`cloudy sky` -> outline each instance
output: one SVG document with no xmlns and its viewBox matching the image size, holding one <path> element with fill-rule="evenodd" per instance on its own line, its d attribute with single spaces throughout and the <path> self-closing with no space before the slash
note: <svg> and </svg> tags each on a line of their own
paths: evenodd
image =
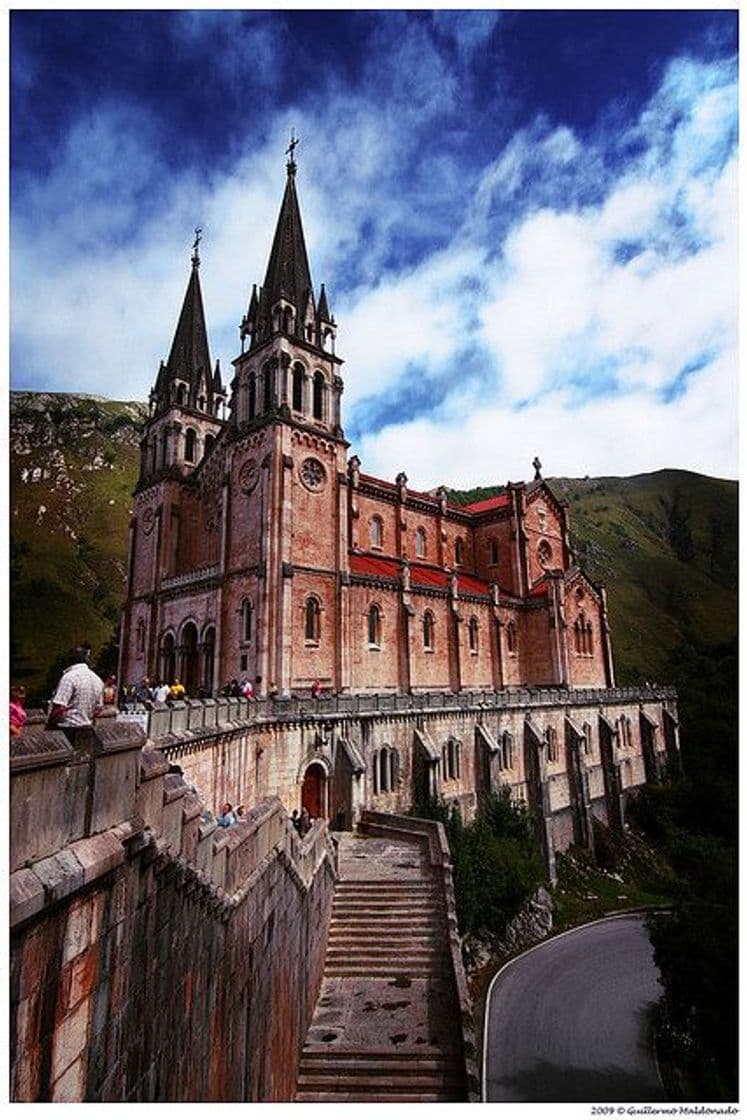
<svg viewBox="0 0 747 1120">
<path fill-rule="evenodd" d="M 202 226 L 202 281 L 213 356 L 229 374 L 251 285 L 262 280 L 285 180 L 284 153 L 292 127 L 300 137 L 297 179 L 315 287 L 325 282 L 339 328 L 337 352 L 345 359 L 344 427 L 367 471 L 391 478 L 404 467 L 414 488 L 491 483 L 531 476 L 531 459 L 538 453 L 548 475 L 627 474 L 674 466 L 726 477 L 736 476 L 737 282 L 737 14 L 729 11 L 351 11 L 14 12 L 11 16 L 11 388 L 93 393 L 117 399 L 145 399 L 161 358 L 166 358 L 187 279 L 194 226 Z"/>
</svg>

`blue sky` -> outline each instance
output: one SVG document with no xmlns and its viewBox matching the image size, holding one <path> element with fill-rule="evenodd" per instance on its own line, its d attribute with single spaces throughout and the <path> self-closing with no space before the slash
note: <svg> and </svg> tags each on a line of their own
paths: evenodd
<svg viewBox="0 0 747 1120">
<path fill-rule="evenodd" d="M 161 358 L 167 355 L 188 274 L 193 228 L 202 226 L 202 279 L 212 352 L 229 372 L 252 283 L 262 279 L 284 184 L 284 151 L 292 127 L 300 137 L 298 184 L 315 286 L 325 283 L 339 327 L 338 352 L 345 360 L 344 426 L 367 470 L 391 478 L 404 467 L 414 487 L 499 482 L 528 476 L 537 452 L 549 474 L 628 474 L 672 465 L 733 478 L 736 474 L 737 280 L 737 14 L 729 11 L 197 11 L 15 12 L 11 14 L 11 387 L 91 393 L 118 399 L 145 399 Z"/>
</svg>

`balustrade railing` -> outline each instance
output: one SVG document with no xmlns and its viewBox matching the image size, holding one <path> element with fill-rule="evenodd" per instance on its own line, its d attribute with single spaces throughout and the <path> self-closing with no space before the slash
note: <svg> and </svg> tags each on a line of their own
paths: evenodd
<svg viewBox="0 0 747 1120">
<path fill-rule="evenodd" d="M 175 702 L 171 705 L 155 703 L 148 711 L 140 704 L 128 710 L 147 724 L 146 730 L 151 738 L 161 740 L 167 752 L 176 754 L 185 741 L 227 733 L 239 725 L 273 722 L 287 722 L 396 713 L 464 711 L 495 711 L 545 707 L 580 707 L 597 704 L 676 700 L 676 689 L 670 686 L 647 685 L 642 687 L 573 689 L 551 688 L 522 688 L 499 690 L 473 690 L 457 693 L 444 691 L 403 694 L 350 693 L 317 698 L 305 697 L 225 698 Z"/>
</svg>

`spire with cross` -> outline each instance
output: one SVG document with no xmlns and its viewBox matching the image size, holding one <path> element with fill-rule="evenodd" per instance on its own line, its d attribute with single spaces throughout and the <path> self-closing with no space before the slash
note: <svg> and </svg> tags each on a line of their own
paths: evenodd
<svg viewBox="0 0 747 1120">
<path fill-rule="evenodd" d="M 195 230 L 195 237 L 192 248 L 193 248 L 193 254 L 191 260 L 192 265 L 196 268 L 199 268 L 200 264 L 200 260 L 198 248 L 202 237 L 202 229 L 198 227 Z"/>
<path fill-rule="evenodd" d="M 294 157 L 295 149 L 300 142 L 300 139 L 296 137 L 293 129 L 292 128 L 290 142 L 286 152 L 289 158 L 287 164 L 287 170 L 289 175 L 295 174 L 296 169 L 296 165 Z"/>
</svg>

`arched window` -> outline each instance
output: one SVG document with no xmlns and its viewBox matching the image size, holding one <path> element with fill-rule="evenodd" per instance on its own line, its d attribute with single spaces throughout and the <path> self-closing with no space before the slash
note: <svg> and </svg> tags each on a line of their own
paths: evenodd
<svg viewBox="0 0 747 1120">
<path fill-rule="evenodd" d="M 455 565 L 464 565 L 464 541 L 462 537 L 457 537 L 455 543 Z"/>
<path fill-rule="evenodd" d="M 583 623 L 581 619 L 577 617 L 574 627 L 575 652 L 580 655 L 583 651 L 584 637 L 584 632 Z"/>
<path fill-rule="evenodd" d="M 292 407 L 295 412 L 303 412 L 304 402 L 304 382 L 305 378 L 303 368 L 300 363 L 296 363 L 293 368 L 292 383 Z"/>
<path fill-rule="evenodd" d="M 179 405 L 183 405 L 185 402 L 185 396 L 186 390 L 184 384 L 178 384 L 176 392 L 176 400 Z"/>
<path fill-rule="evenodd" d="M 593 638 L 592 625 L 590 621 L 588 621 L 585 628 L 585 649 L 588 656 L 593 655 Z"/>
<path fill-rule="evenodd" d="M 136 648 L 138 653 L 143 653 L 145 648 L 145 622 L 141 619 L 137 622 L 136 635 Z"/>
<path fill-rule="evenodd" d="M 582 727 L 583 733 L 583 743 L 584 753 L 588 755 L 593 753 L 592 732 L 591 723 L 585 722 Z"/>
<path fill-rule="evenodd" d="M 195 430 L 191 428 L 187 428 L 185 435 L 185 449 L 184 453 L 185 461 L 191 463 L 195 462 L 196 452 L 196 444 L 197 434 Z"/>
<path fill-rule="evenodd" d="M 253 607 L 252 603 L 249 599 L 245 599 L 242 604 L 241 613 L 241 640 L 245 643 L 251 642 L 253 634 Z"/>
<path fill-rule="evenodd" d="M 205 435 L 204 444 L 203 459 L 206 458 L 215 442 L 215 436 L 209 433 Z"/>
<path fill-rule="evenodd" d="M 448 781 L 459 779 L 460 775 L 461 753 L 461 743 L 451 737 L 446 743 L 442 750 L 441 763 L 442 775 L 443 779 Z"/>
<path fill-rule="evenodd" d="M 491 538 L 489 542 L 489 563 L 493 566 L 499 564 L 499 554 L 498 543 L 495 538 Z"/>
<path fill-rule="evenodd" d="M 248 418 L 250 421 L 254 419 L 256 415 L 256 374 L 251 371 L 248 381 Z"/>
<path fill-rule="evenodd" d="M 370 547 L 373 549 L 381 549 L 383 545 L 383 523 L 381 517 L 375 515 L 371 518 L 369 531 L 370 541 Z"/>
<path fill-rule="evenodd" d="M 320 612 L 321 610 L 319 600 L 313 596 L 309 596 L 306 600 L 304 610 L 304 626 L 305 640 L 307 644 L 318 644 L 320 637 Z"/>
<path fill-rule="evenodd" d="M 477 620 L 474 616 L 470 619 L 468 627 L 469 647 L 471 653 L 478 653 L 478 641 L 479 629 Z"/>
<path fill-rule="evenodd" d="M 324 420 L 324 407 L 325 385 L 324 376 L 322 372 L 318 370 L 314 373 L 313 386 L 313 418 L 319 420 Z"/>
<path fill-rule="evenodd" d="M 381 641 L 381 615 L 380 608 L 375 604 L 371 604 L 368 613 L 368 643 L 370 647 L 380 647 Z"/>
<path fill-rule="evenodd" d="M 281 312 L 282 330 L 286 333 L 290 333 L 293 325 L 293 310 L 289 307 L 284 307 Z"/>
<path fill-rule="evenodd" d="M 270 363 L 268 361 L 263 368 L 263 378 L 264 382 L 263 393 L 263 411 L 266 413 L 271 411 L 273 403 L 274 389 L 274 372 Z"/>
<path fill-rule="evenodd" d="M 421 526 L 416 530 L 415 537 L 415 555 L 419 558 L 425 558 L 426 554 L 426 535 L 425 531 Z"/>
<path fill-rule="evenodd" d="M 167 436 L 165 431 L 162 431 L 160 437 L 160 464 L 163 469 L 167 466 L 168 447 Z"/>
<path fill-rule="evenodd" d="M 429 650 L 433 650 L 434 646 L 434 617 L 431 611 L 427 610 L 423 617 L 423 639 L 424 649 Z"/>
<path fill-rule="evenodd" d="M 513 737 L 509 731 L 504 731 L 500 739 L 499 762 L 499 769 L 513 769 Z"/>
<path fill-rule="evenodd" d="M 545 735 L 548 755 L 548 760 L 552 762 L 556 762 L 558 757 L 558 742 L 557 731 L 553 728 L 548 728 Z"/>
<path fill-rule="evenodd" d="M 517 651 L 517 634 L 515 622 L 511 619 L 506 628 L 507 649 L 509 654 L 515 654 Z"/>
</svg>

